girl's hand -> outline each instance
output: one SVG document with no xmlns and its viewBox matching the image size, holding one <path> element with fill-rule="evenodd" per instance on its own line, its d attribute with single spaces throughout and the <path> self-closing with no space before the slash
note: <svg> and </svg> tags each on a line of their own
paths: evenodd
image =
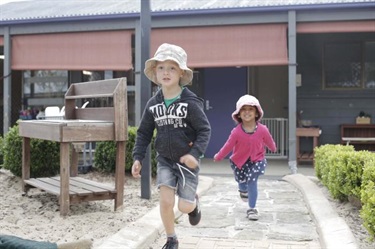
<svg viewBox="0 0 375 249">
<path fill-rule="evenodd" d="M 214 163 L 215 162 L 220 160 L 217 160 L 217 154 L 215 154 L 213 158 Z"/>
<path fill-rule="evenodd" d="M 142 166 L 139 160 L 138 160 L 134 161 L 134 162 L 132 166 L 131 173 L 132 171 L 132 176 L 135 178 L 140 178 L 141 176 L 141 174 L 140 174 Z"/>
<path fill-rule="evenodd" d="M 198 168 L 198 162 L 195 157 L 189 154 L 187 154 L 183 156 L 180 159 L 180 163 L 184 164 L 190 168 L 195 169 L 197 166 Z"/>
</svg>

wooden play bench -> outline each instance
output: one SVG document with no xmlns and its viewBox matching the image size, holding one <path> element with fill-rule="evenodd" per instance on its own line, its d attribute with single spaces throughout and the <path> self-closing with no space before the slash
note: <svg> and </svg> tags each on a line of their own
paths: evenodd
<svg viewBox="0 0 375 249">
<path fill-rule="evenodd" d="M 321 133 L 321 132 L 320 128 L 314 127 L 310 127 L 308 128 L 297 128 L 296 131 L 296 146 L 297 160 L 297 164 L 298 164 L 302 161 L 306 161 L 314 163 L 314 148 L 318 146 L 318 139 Z M 307 152 L 301 153 L 300 150 L 300 138 L 303 137 L 312 137 L 313 143 L 312 147 L 312 151 L 309 153 L 305 153 Z"/>
<path fill-rule="evenodd" d="M 23 191 L 27 192 L 30 187 L 35 187 L 55 195 L 59 196 L 60 214 L 63 216 L 67 215 L 71 204 L 79 203 L 83 201 L 105 200 L 114 199 L 115 210 L 123 206 L 123 202 L 125 159 L 125 154 L 127 135 L 127 101 L 126 78 L 115 79 L 81 83 L 76 83 L 71 85 L 65 95 L 65 120 L 39 120 L 21 121 L 19 124 L 19 133 L 23 140 L 22 176 L 23 184 Z M 95 141 L 116 141 L 116 155 L 115 186 L 111 187 L 100 183 L 78 177 L 78 158 L 77 153 L 73 148 L 72 143 L 91 142 Z M 55 177 L 30 178 L 30 139 L 33 138 L 54 141 L 60 143 L 60 175 Z M 107 98 L 113 99 L 113 107 L 80 108 L 76 108 L 78 99 Z M 70 150 L 72 154 L 70 162 Z"/>
</svg>

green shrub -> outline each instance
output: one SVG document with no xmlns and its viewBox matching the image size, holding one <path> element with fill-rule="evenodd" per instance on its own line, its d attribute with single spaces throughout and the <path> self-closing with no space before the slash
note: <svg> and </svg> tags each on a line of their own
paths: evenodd
<svg viewBox="0 0 375 249">
<path fill-rule="evenodd" d="M 349 196 L 354 196 L 360 199 L 360 193 L 362 178 L 364 164 L 369 155 L 370 152 L 366 151 L 340 151 L 335 154 L 331 166 L 330 174 L 328 178 L 328 187 L 333 197 L 342 201 L 347 200 Z"/>
<path fill-rule="evenodd" d="M 34 178 L 39 177 L 43 177 L 53 176 L 59 173 L 60 168 L 59 143 L 45 140 L 35 139 L 30 139 L 30 152 L 31 156 L 30 161 L 30 177 Z M 22 139 L 19 135 L 19 129 L 18 124 L 11 128 L 4 138 L 4 143 L 3 147 L 4 151 L 4 168 L 9 170 L 16 176 L 22 177 Z"/>
<path fill-rule="evenodd" d="M 94 160 L 95 168 L 102 172 L 111 173 L 115 173 L 116 153 L 116 146 L 115 142 L 111 141 L 102 141 L 96 143 L 96 147 L 95 151 Z M 126 143 L 125 168 L 125 172 L 131 172 L 131 168 L 133 163 L 132 152 L 134 147 L 137 129 L 136 127 L 128 127 L 128 139 Z M 156 175 L 156 158 L 155 160 L 156 154 L 153 144 L 155 136 L 152 141 L 151 152 L 151 158 L 152 176 Z"/>
<path fill-rule="evenodd" d="M 369 160 L 373 153 L 366 151 L 357 151 L 349 154 L 346 159 L 346 163 L 343 169 L 345 181 L 343 187 L 342 185 L 342 190 L 344 194 L 348 196 L 352 195 L 360 199 L 361 197 L 361 187 L 362 183 L 363 171 L 365 163 Z"/>
<path fill-rule="evenodd" d="M 345 167 L 346 161 L 348 156 L 351 156 L 350 153 L 355 153 L 353 152 L 339 151 L 329 156 L 330 160 L 329 170 L 328 174 L 323 175 L 328 177 L 324 180 L 326 180 L 326 185 L 330 192 L 333 198 L 337 199 L 341 201 L 347 201 L 347 195 L 343 193 L 343 189 L 340 187 L 345 184 L 346 178 L 346 173 L 344 172 L 343 171 Z"/>
<path fill-rule="evenodd" d="M 99 142 L 96 142 L 95 152 L 94 157 L 94 162 L 95 168 L 102 172 L 109 173 L 115 172 L 116 152 L 116 145 L 114 141 L 103 141 Z M 125 169 L 127 166 L 126 164 Z M 128 162 L 125 163 L 128 164 Z"/>
<path fill-rule="evenodd" d="M 3 146 L 4 140 L 2 136 L 0 136 L 0 168 L 2 168 L 3 164 L 3 159 L 4 161 L 3 156 Z"/>
<path fill-rule="evenodd" d="M 364 226 L 370 234 L 370 238 L 373 242 L 375 238 L 375 154 L 372 154 L 365 163 L 362 178 L 361 196 L 362 208 L 360 212 L 361 217 L 364 223 Z"/>
<path fill-rule="evenodd" d="M 329 164 L 327 162 L 327 155 L 329 152 L 331 147 L 335 146 L 333 145 L 328 144 L 326 145 L 319 146 L 314 148 L 314 166 L 315 174 L 319 180 L 322 180 L 323 174 L 322 170 L 323 171 Z"/>
<path fill-rule="evenodd" d="M 346 201 L 349 196 L 354 196 L 360 199 L 362 206 L 360 213 L 365 227 L 369 232 L 371 241 L 375 239 L 375 153 L 367 151 L 354 151 L 353 146 L 333 145 L 324 145 L 315 149 L 315 170 L 317 176 L 328 189 L 333 197 L 342 201 Z"/>
<path fill-rule="evenodd" d="M 326 165 L 328 171 L 322 169 L 322 181 L 327 187 L 334 198 L 342 201 L 346 201 L 349 196 L 356 196 L 359 200 L 360 196 L 361 182 L 364 164 L 369 155 L 370 152 L 364 151 L 337 150 L 328 155 L 326 155 L 328 160 L 327 160 L 329 165 Z"/>
<path fill-rule="evenodd" d="M 325 186 L 327 186 L 329 181 L 328 179 L 331 171 L 331 167 L 334 162 L 336 158 L 336 153 L 341 151 L 345 152 L 346 150 L 347 152 L 354 151 L 354 147 L 350 145 L 351 146 L 335 145 L 331 144 L 327 144 L 315 148 L 314 151 L 314 163 L 315 173 L 318 179 L 320 179 Z"/>
</svg>

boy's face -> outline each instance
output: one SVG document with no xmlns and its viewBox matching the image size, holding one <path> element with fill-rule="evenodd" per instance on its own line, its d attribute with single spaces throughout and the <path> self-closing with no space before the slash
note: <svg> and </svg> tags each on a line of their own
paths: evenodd
<svg viewBox="0 0 375 249">
<path fill-rule="evenodd" d="M 155 72 L 157 80 L 157 83 L 164 87 L 169 87 L 179 85 L 180 78 L 182 77 L 184 71 L 180 69 L 177 63 L 173 61 L 169 60 L 161 62 L 157 62 L 155 68 Z"/>
</svg>

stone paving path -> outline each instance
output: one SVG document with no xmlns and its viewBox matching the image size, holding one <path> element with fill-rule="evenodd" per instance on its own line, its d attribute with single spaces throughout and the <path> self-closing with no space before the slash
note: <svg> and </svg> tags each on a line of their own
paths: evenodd
<svg viewBox="0 0 375 249">
<path fill-rule="evenodd" d="M 321 249 L 319 238 L 316 227 L 305 203 L 302 194 L 292 184 L 281 180 L 259 179 L 258 190 L 258 198 L 257 207 L 260 212 L 260 217 L 258 221 L 251 221 L 246 218 L 247 203 L 242 201 L 239 197 L 236 183 L 232 177 L 214 177 L 214 184 L 210 190 L 201 197 L 202 220 L 199 225 L 193 227 L 189 224 L 187 215 L 183 215 L 176 219 L 176 232 L 179 238 L 180 244 L 180 249 L 201 249 L 260 248 L 270 248 L 317 249 Z M 165 235 L 164 233 L 151 245 L 150 249 L 154 249 L 161 248 L 165 242 Z"/>
</svg>

